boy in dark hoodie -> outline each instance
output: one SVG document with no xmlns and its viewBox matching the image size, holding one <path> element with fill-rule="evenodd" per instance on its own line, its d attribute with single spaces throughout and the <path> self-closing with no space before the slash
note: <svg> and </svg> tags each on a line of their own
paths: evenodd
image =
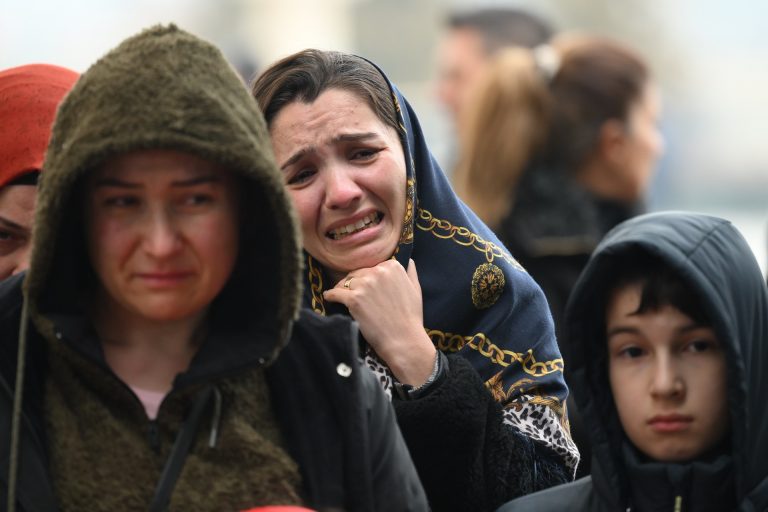
<svg viewBox="0 0 768 512">
<path fill-rule="evenodd" d="M 567 337 L 575 350 L 571 364 L 576 399 L 585 416 L 594 448 L 591 476 L 515 500 L 500 508 L 499 512 L 567 510 L 572 511 L 630 511 L 711 512 L 768 510 L 768 426 L 768 381 L 763 377 L 768 363 L 768 294 L 755 258 L 742 236 L 728 221 L 700 214 L 662 213 L 642 216 L 618 225 L 599 245 L 578 282 L 567 308 Z"/>
</svg>

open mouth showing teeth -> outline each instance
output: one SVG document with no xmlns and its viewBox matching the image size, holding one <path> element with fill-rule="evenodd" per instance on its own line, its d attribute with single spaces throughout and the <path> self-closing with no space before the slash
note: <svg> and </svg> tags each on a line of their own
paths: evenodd
<svg viewBox="0 0 768 512">
<path fill-rule="evenodd" d="M 376 225 L 379 224 L 383 216 L 380 212 L 374 212 L 359 220 L 355 223 L 340 227 L 332 230 L 327 233 L 326 236 L 335 240 L 338 240 L 350 235 Z"/>
</svg>

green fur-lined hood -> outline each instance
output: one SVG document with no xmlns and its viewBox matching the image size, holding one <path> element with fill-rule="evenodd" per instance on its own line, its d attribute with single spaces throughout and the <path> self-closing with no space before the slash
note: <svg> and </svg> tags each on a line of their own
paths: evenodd
<svg viewBox="0 0 768 512">
<path fill-rule="evenodd" d="M 249 336 L 235 336 L 237 342 L 224 350 L 230 362 L 240 365 L 273 359 L 289 337 L 292 321 L 296 317 L 301 293 L 301 247 L 295 218 L 274 159 L 266 126 L 256 104 L 239 77 L 216 47 L 172 25 L 153 27 L 131 37 L 93 64 L 81 77 L 59 109 L 44 165 L 46 171 L 41 180 L 35 221 L 36 231 L 29 273 L 24 288 L 31 317 L 42 332 L 50 336 L 57 332 L 57 318 L 72 311 L 82 290 L 93 277 L 86 257 L 81 209 L 83 177 L 110 156 L 140 149 L 172 149 L 188 152 L 224 165 L 246 179 L 244 221 L 250 236 L 241 240 L 241 252 L 237 268 L 225 291 L 227 298 L 219 309 L 225 310 L 223 318 L 243 325 Z"/>
</svg>

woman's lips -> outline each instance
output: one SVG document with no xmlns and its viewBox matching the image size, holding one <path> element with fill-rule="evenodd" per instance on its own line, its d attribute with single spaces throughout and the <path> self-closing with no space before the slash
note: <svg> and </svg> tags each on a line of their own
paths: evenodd
<svg viewBox="0 0 768 512">
<path fill-rule="evenodd" d="M 138 273 L 134 276 L 143 281 L 151 287 L 155 288 L 172 287 L 192 276 L 193 272 L 158 272 Z"/>
<path fill-rule="evenodd" d="M 330 238 L 333 240 L 340 240 L 377 225 L 381 222 L 382 214 L 378 212 L 372 212 L 363 216 L 356 220 L 348 222 L 344 222 L 337 226 L 331 229 L 326 233 L 326 237 Z"/>
</svg>

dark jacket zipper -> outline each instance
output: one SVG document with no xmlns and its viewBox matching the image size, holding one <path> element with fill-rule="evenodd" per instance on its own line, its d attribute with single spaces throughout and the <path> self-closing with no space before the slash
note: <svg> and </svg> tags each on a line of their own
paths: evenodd
<svg viewBox="0 0 768 512">
<path fill-rule="evenodd" d="M 160 450 L 160 443 L 158 423 L 156 419 L 151 419 L 148 423 L 147 432 L 147 436 L 150 448 L 156 453 L 159 454 Z"/>
</svg>

